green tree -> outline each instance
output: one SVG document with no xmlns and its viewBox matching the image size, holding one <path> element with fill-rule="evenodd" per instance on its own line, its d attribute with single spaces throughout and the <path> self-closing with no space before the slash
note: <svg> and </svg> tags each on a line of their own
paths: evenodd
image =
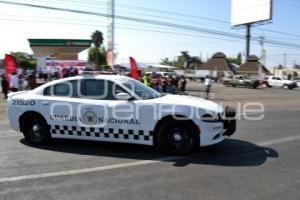
<svg viewBox="0 0 300 200">
<path fill-rule="evenodd" d="M 106 52 L 104 48 L 99 48 L 93 47 L 89 49 L 88 54 L 88 62 L 94 66 L 94 67 L 98 69 L 103 70 L 103 65 L 106 65 Z"/>
<path fill-rule="evenodd" d="M 229 63 L 233 63 L 239 65 L 242 63 L 242 58 L 241 53 L 238 53 L 237 57 L 228 57 L 227 59 Z"/>
<path fill-rule="evenodd" d="M 93 42 L 95 47 L 98 48 L 100 48 L 101 44 L 102 46 L 103 40 L 103 36 L 102 32 L 101 32 L 97 30 L 96 31 L 92 33 L 91 38 Z"/>
<path fill-rule="evenodd" d="M 174 61 L 170 61 L 169 58 L 165 58 L 161 60 L 160 64 L 165 65 L 174 66 Z"/>
<path fill-rule="evenodd" d="M 103 42 L 103 33 L 97 30 L 96 31 L 92 33 L 91 38 L 93 42 L 94 46 L 95 47 L 91 47 L 88 52 L 88 61 L 94 68 L 103 70 L 102 69 L 104 68 L 102 66 L 106 65 L 106 51 L 104 47 L 100 48 Z"/>
<path fill-rule="evenodd" d="M 202 63 L 202 61 L 200 57 L 196 56 L 192 56 L 189 61 L 189 68 L 195 69 L 199 68 Z"/>
<path fill-rule="evenodd" d="M 25 52 L 11 52 L 10 55 L 11 55 L 16 59 L 17 65 L 19 68 L 28 69 L 34 69 L 36 66 L 36 60 L 32 54 L 29 54 Z"/>
<path fill-rule="evenodd" d="M 189 67 L 191 56 L 190 56 L 188 51 L 181 51 L 181 56 L 180 54 L 177 58 L 176 65 L 175 63 L 176 67 L 183 68 L 189 68 Z"/>
<path fill-rule="evenodd" d="M 176 67 L 180 68 L 195 69 L 199 68 L 199 67 L 202 63 L 202 61 L 200 57 L 196 56 L 191 56 L 188 51 L 181 51 L 181 53 L 175 60 L 171 61 L 170 62 L 169 58 L 165 58 L 161 60 L 160 64 L 167 65 L 175 66 Z"/>
</svg>

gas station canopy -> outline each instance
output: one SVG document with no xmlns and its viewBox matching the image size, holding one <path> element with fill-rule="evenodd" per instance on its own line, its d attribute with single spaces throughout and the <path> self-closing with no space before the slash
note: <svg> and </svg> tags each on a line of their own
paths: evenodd
<svg viewBox="0 0 300 200">
<path fill-rule="evenodd" d="M 60 60 L 78 60 L 78 53 L 79 53 L 85 50 L 90 47 L 92 42 L 91 40 L 71 39 L 28 39 L 31 48 L 33 52 L 36 57 L 47 57 L 52 56 Z"/>
</svg>

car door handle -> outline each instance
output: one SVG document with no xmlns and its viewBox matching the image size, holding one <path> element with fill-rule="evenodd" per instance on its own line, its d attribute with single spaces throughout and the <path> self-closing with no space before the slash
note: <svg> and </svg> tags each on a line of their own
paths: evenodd
<svg viewBox="0 0 300 200">
<path fill-rule="evenodd" d="M 49 102 L 47 101 L 42 101 L 42 104 L 45 105 L 49 105 Z"/>
</svg>

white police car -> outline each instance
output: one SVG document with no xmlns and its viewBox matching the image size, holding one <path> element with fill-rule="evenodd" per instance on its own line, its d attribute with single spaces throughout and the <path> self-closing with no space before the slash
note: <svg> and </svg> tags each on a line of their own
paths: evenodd
<svg viewBox="0 0 300 200">
<path fill-rule="evenodd" d="M 58 80 L 47 83 L 31 91 L 10 93 L 8 100 L 8 114 L 11 127 L 15 130 L 21 131 L 28 142 L 38 144 L 46 142 L 53 138 L 79 139 L 112 142 L 131 143 L 149 145 L 157 145 L 164 152 L 179 155 L 188 153 L 198 146 L 207 146 L 221 142 L 225 137 L 233 134 L 236 128 L 235 111 L 226 107 L 225 112 L 222 107 L 210 101 L 195 97 L 179 95 L 161 94 L 137 81 L 126 76 L 102 75 L 78 76 Z"/>
</svg>

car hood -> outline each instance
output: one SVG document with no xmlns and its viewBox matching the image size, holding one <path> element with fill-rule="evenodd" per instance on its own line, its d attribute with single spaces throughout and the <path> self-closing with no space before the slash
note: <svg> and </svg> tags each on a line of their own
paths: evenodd
<svg viewBox="0 0 300 200">
<path fill-rule="evenodd" d="M 8 93 L 8 98 L 11 98 L 16 96 L 27 95 L 25 94 L 29 93 L 29 91 L 20 91 L 16 92 L 12 92 Z"/>
<path fill-rule="evenodd" d="M 289 80 L 283 80 L 284 83 L 289 84 L 294 84 L 296 82 Z"/>
<path fill-rule="evenodd" d="M 182 95 L 174 95 L 168 94 L 161 97 L 154 99 L 151 100 L 156 102 L 155 103 L 163 104 L 176 105 L 190 106 L 200 108 L 205 110 L 209 110 L 218 113 L 222 113 L 223 111 L 223 107 L 218 104 L 209 100 L 206 100 L 202 98 L 192 96 Z"/>
</svg>

